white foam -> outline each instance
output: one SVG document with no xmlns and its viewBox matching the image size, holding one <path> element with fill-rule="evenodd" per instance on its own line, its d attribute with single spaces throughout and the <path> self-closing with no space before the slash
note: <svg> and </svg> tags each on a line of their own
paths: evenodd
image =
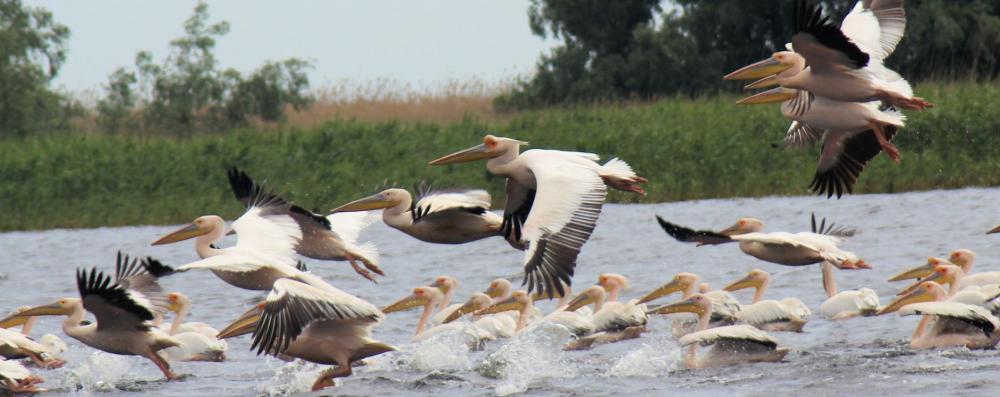
<svg viewBox="0 0 1000 397">
<path fill-rule="evenodd" d="M 274 374 L 266 383 L 262 384 L 257 387 L 258 391 L 268 396 L 283 396 L 311 391 L 312 386 L 322 371 L 330 367 L 318 365 L 300 360 L 296 360 L 289 363 L 284 363 L 274 368 Z M 268 360 L 269 364 L 275 362 L 275 360 Z"/>
<path fill-rule="evenodd" d="M 637 349 L 629 352 L 620 358 L 604 375 L 610 377 L 662 377 L 679 368 L 682 358 L 682 351 L 674 342 L 667 337 L 649 338 L 649 342 L 643 344 Z"/>
<path fill-rule="evenodd" d="M 70 385 L 79 385 L 79 389 L 74 392 L 79 395 L 89 395 L 95 392 L 109 392 L 118 390 L 117 384 L 127 379 L 133 364 L 128 357 L 101 352 L 95 352 L 90 355 L 85 362 L 71 369 L 67 380 Z"/>
<path fill-rule="evenodd" d="M 463 331 L 438 334 L 421 342 L 408 346 L 409 356 L 409 366 L 416 370 L 427 371 L 464 371 L 472 369 L 470 350 L 467 340 L 467 336 Z"/>
<path fill-rule="evenodd" d="M 554 324 L 543 323 L 527 332 L 517 336 L 486 357 L 478 370 L 482 375 L 501 379 L 494 386 L 495 395 L 502 396 L 525 392 L 531 384 L 544 379 L 573 377 L 577 375 L 577 368 L 571 364 L 562 350 L 562 346 L 569 340 L 569 333 L 565 328 Z"/>
</svg>

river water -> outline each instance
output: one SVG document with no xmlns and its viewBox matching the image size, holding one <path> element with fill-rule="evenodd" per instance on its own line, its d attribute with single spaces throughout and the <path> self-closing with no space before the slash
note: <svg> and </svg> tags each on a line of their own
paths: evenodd
<svg viewBox="0 0 1000 397">
<path fill-rule="evenodd" d="M 685 370 L 680 364 L 681 353 L 664 318 L 651 319 L 651 332 L 638 339 L 581 352 L 560 352 L 565 335 L 545 326 L 515 339 L 490 342 L 483 351 L 471 351 L 456 337 L 445 337 L 418 344 L 409 342 L 418 312 L 393 313 L 375 331 L 373 336 L 402 350 L 380 356 L 320 395 L 424 395 L 447 396 L 532 394 L 537 395 L 664 395 L 671 392 L 689 395 L 772 395 L 776 392 L 791 395 L 995 395 L 1000 388 L 1000 352 L 961 349 L 914 352 L 906 344 L 918 318 L 893 315 L 831 322 L 814 315 L 802 334 L 772 333 L 792 351 L 783 362 L 752 364 L 710 370 Z M 654 213 L 678 223 L 701 228 L 722 228 L 743 216 L 760 217 L 771 231 L 807 231 L 811 211 L 862 231 L 843 245 L 874 265 L 874 270 L 836 272 L 840 290 L 869 286 L 878 292 L 884 305 L 899 286 L 884 281 L 892 274 L 958 248 L 969 248 L 978 254 L 977 270 L 1000 270 L 1000 237 L 983 234 L 1000 222 L 1000 189 L 967 189 L 884 195 L 854 195 L 838 201 L 811 197 L 711 200 L 645 205 L 606 205 L 595 233 L 580 257 L 574 284 L 579 287 L 594 283 L 600 272 L 618 272 L 631 278 L 632 287 L 624 297 L 636 297 L 669 280 L 677 271 L 695 272 L 717 289 L 757 267 L 773 273 L 768 298 L 799 297 L 816 312 L 824 297 L 819 266 L 787 267 L 762 262 L 742 254 L 734 244 L 701 248 L 675 242 L 662 232 L 654 219 Z M 53 395 L 236 396 L 259 395 L 305 395 L 321 367 L 256 356 L 249 351 L 249 337 L 230 340 L 229 361 L 222 363 L 176 363 L 174 368 L 188 377 L 178 382 L 162 382 L 160 372 L 146 359 L 97 353 L 62 335 L 59 317 L 42 318 L 36 331 L 56 333 L 69 343 L 66 367 L 55 370 L 38 370 Z M 175 226 L 143 226 L 137 227 L 0 233 L 0 311 L 49 302 L 60 296 L 75 296 L 74 269 L 95 266 L 112 272 L 117 249 L 133 255 L 152 255 L 174 266 L 196 260 L 191 241 L 153 248 L 148 243 Z M 377 223 L 361 236 L 378 244 L 387 276 L 377 286 L 360 278 L 343 262 L 308 262 L 311 270 L 342 289 L 381 306 L 409 293 L 413 286 L 427 284 L 437 275 L 448 274 L 460 279 L 457 301 L 485 288 L 493 277 L 508 277 L 519 282 L 521 255 L 497 238 L 459 246 L 427 245 Z M 261 295 L 228 286 L 208 272 L 189 272 L 163 279 L 165 288 L 186 293 L 195 302 L 190 320 L 207 322 L 220 329 L 246 309 L 247 302 Z M 740 292 L 740 300 L 749 300 L 752 292 Z"/>
</svg>

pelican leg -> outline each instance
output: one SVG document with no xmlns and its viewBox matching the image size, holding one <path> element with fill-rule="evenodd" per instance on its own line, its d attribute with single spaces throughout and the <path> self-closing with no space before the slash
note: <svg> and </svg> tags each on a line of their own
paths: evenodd
<svg viewBox="0 0 1000 397">
<path fill-rule="evenodd" d="M 170 368 L 169 363 L 161 356 L 155 352 L 150 352 L 147 356 L 163 373 L 167 380 L 176 380 L 181 378 L 173 373 Z"/>
<path fill-rule="evenodd" d="M 55 359 L 49 359 L 47 360 L 38 354 L 31 352 L 24 353 L 31 359 L 34 364 L 40 368 L 49 369 L 54 369 L 62 367 L 65 363 L 65 360 Z"/>
<path fill-rule="evenodd" d="M 934 104 L 927 101 L 920 97 L 906 97 L 897 92 L 882 90 L 877 90 L 875 96 L 892 105 L 897 107 L 909 110 L 916 110 L 921 111 L 926 108 L 934 107 Z"/>
<path fill-rule="evenodd" d="M 629 179 L 619 178 L 611 176 L 602 176 L 606 184 L 611 187 L 618 190 L 640 194 L 641 195 L 645 195 L 645 190 L 638 183 L 644 183 L 649 181 L 645 178 L 637 176 L 635 178 Z"/>
<path fill-rule="evenodd" d="M 40 378 L 36 378 L 32 376 L 21 380 L 16 382 L 9 379 L 7 379 L 4 381 L 8 390 L 10 390 L 13 394 L 32 393 L 36 393 L 40 391 L 35 385 L 41 382 Z"/>
<path fill-rule="evenodd" d="M 331 368 L 324 371 L 315 382 L 312 388 L 312 391 L 317 391 L 327 387 L 335 386 L 334 378 L 350 376 L 352 373 L 351 365 L 342 365 L 335 368 Z"/>
<path fill-rule="evenodd" d="M 377 280 L 372 273 L 359 265 L 358 266 L 357 259 L 353 256 L 347 253 L 346 257 L 348 261 L 357 274 L 358 274 L 372 282 L 377 284 Z M 380 268 L 377 273 L 381 273 Z"/>
<path fill-rule="evenodd" d="M 897 147 L 886 139 L 883 124 L 880 123 L 873 120 L 869 120 L 869 124 L 878 142 L 882 149 L 891 159 L 897 163 L 900 161 L 900 153 Z"/>
</svg>

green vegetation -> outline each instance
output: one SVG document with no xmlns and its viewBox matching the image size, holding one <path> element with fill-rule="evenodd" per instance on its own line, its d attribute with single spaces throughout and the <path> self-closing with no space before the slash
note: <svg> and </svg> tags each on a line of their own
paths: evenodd
<svg viewBox="0 0 1000 397">
<path fill-rule="evenodd" d="M 408 187 L 423 180 L 445 186 L 487 187 L 495 194 L 494 206 L 503 206 L 502 182 L 486 176 L 483 163 L 431 167 L 425 164 L 433 158 L 477 144 L 486 131 L 530 141 L 533 147 L 596 152 L 606 158 L 619 155 L 650 180 L 647 197 L 613 193 L 612 200 L 652 202 L 717 197 L 805 194 L 816 162 L 816 151 L 794 152 L 776 147 L 788 125 L 774 106 L 740 107 L 732 104 L 734 97 L 724 96 L 701 99 L 666 99 L 654 103 L 545 110 L 518 114 L 508 122 L 481 122 L 471 118 L 454 124 L 383 122 L 377 124 L 337 119 L 315 128 L 274 131 L 247 130 L 188 138 L 105 135 L 63 135 L 0 140 L 0 230 L 175 223 L 213 212 L 231 219 L 242 209 L 229 193 L 225 169 L 237 165 L 306 207 L 324 210 L 390 185 Z M 939 105 L 925 113 L 910 113 L 909 125 L 896 141 L 904 153 L 898 166 L 880 155 L 867 169 L 857 185 L 858 192 L 885 192 L 1000 184 L 1000 118 L 991 117 L 1000 106 L 1000 86 L 967 84 L 918 86 L 916 91 Z"/>
</svg>

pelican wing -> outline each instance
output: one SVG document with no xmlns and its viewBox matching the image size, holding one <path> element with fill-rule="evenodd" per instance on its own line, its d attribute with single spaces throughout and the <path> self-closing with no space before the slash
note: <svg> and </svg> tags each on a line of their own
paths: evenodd
<svg viewBox="0 0 1000 397">
<path fill-rule="evenodd" d="M 725 341 L 747 341 L 758 344 L 764 345 L 770 348 L 775 348 L 778 344 L 777 340 L 772 337 L 765 332 L 753 326 L 743 324 L 741 325 L 736 325 L 717 327 L 691 333 L 680 338 L 678 342 L 681 346 L 685 346 L 693 344 L 707 345 L 718 342 Z"/>
<path fill-rule="evenodd" d="M 523 237 L 523 226 L 528 217 L 533 205 L 537 191 L 536 190 L 520 184 L 512 179 L 508 179 L 506 185 L 506 200 L 501 231 L 502 235 L 509 241 L 516 242 L 521 242 Z"/>
<path fill-rule="evenodd" d="M 232 229 L 237 233 L 238 239 L 235 247 L 237 251 L 246 252 L 253 252 L 277 261 L 282 265 L 295 266 L 295 247 L 303 236 L 303 232 L 293 218 L 286 214 L 275 213 L 274 207 L 283 207 L 284 205 L 277 202 L 267 202 L 250 207 L 242 216 L 232 223 Z"/>
<path fill-rule="evenodd" d="M 491 203 L 491 196 L 483 189 L 455 189 L 449 190 L 432 192 L 425 194 L 416 202 L 411 210 L 414 223 L 424 219 L 429 219 L 439 216 L 448 216 L 449 213 L 462 212 L 481 215 L 490 209 Z"/>
<path fill-rule="evenodd" d="M 53 353 L 51 349 L 46 346 L 35 341 L 27 335 L 8 329 L 0 328 L 0 347 L 6 347 L 7 349 L 18 350 L 24 350 L 36 353 Z M 4 359 L 1 355 L 0 359 Z"/>
<path fill-rule="evenodd" d="M 551 297 L 565 292 L 562 283 L 570 285 L 579 250 L 589 238 L 594 229 L 606 195 L 606 187 L 603 180 L 595 170 L 577 162 L 568 161 L 549 155 L 544 151 L 529 151 L 522 154 L 536 180 L 537 192 L 529 214 L 523 226 L 523 238 L 528 244 L 525 254 L 525 274 L 524 283 L 528 285 L 529 292 L 537 290 Z"/>
<path fill-rule="evenodd" d="M 888 57 L 894 50 L 904 33 L 906 25 L 906 15 L 902 0 L 863 0 L 856 3 L 852 10 L 844 19 L 841 24 L 840 30 L 863 51 L 880 61 Z"/>
<path fill-rule="evenodd" d="M 804 57 L 811 70 L 815 73 L 822 73 L 833 72 L 842 68 L 859 69 L 866 67 L 870 59 L 869 55 L 860 49 L 849 37 L 830 21 L 828 16 L 823 16 L 823 7 L 806 0 L 798 0 L 795 4 L 795 21 L 796 33 L 792 39 L 792 45 L 796 52 Z"/>
<path fill-rule="evenodd" d="M 153 320 L 156 310 L 153 302 L 144 294 L 135 290 L 129 290 L 116 283 L 112 283 L 112 278 L 93 268 L 88 272 L 83 269 L 77 269 L 77 286 L 85 309 L 93 313 L 96 317 L 99 330 L 130 329 L 152 326 L 147 321 Z"/>
<path fill-rule="evenodd" d="M 24 365 L 17 361 L 9 360 L 5 360 L 0 356 L 0 379 L 10 380 L 14 382 L 20 381 L 31 376 L 31 373 Z"/>
<path fill-rule="evenodd" d="M 857 233 L 856 229 L 847 227 L 831 222 L 828 225 L 825 217 L 821 219 L 820 223 L 817 225 L 815 213 L 811 213 L 811 229 L 813 234 L 823 235 L 846 238 L 847 237 L 852 237 Z"/>
<path fill-rule="evenodd" d="M 798 149 L 803 149 L 811 146 L 823 137 L 823 131 L 814 128 L 798 121 L 793 121 L 790 125 L 783 142 L 786 147 Z"/>
<path fill-rule="evenodd" d="M 722 321 L 727 322 L 731 322 L 736 319 L 738 313 L 742 310 L 742 306 L 732 294 L 724 290 L 712 290 L 703 294 L 710 298 L 713 306 L 712 314 L 711 318 L 712 322 L 717 322 Z"/>
<path fill-rule="evenodd" d="M 156 282 L 158 277 L 173 273 L 173 269 L 150 256 L 140 261 L 136 259 L 129 260 L 128 256 L 119 251 L 116 260 L 115 283 L 129 293 L 135 295 L 137 299 L 148 303 L 155 314 L 162 315 L 167 312 L 168 301 L 160 285 Z"/>
<path fill-rule="evenodd" d="M 910 304 L 905 306 L 899 310 L 900 316 L 913 315 L 934 315 L 936 316 L 957 319 L 981 329 L 988 336 L 995 330 L 1000 327 L 1000 320 L 985 309 L 979 306 L 955 302 L 943 301 L 945 302 L 925 302 Z"/>
<path fill-rule="evenodd" d="M 369 323 L 380 322 L 384 315 L 370 303 L 331 286 L 322 289 L 297 281 L 286 279 L 280 279 L 274 283 L 273 288 L 266 298 L 266 302 L 258 324 L 253 334 L 252 349 L 257 349 L 259 354 L 264 353 L 275 354 L 284 351 L 301 333 L 311 322 L 325 320 L 356 320 Z"/>
<path fill-rule="evenodd" d="M 821 154 L 814 177 L 808 188 L 820 195 L 826 194 L 828 198 L 835 194 L 839 198 L 845 193 L 852 193 L 854 185 L 867 164 L 879 154 L 882 150 L 871 129 L 856 133 L 844 134 L 829 134 L 824 137 Z M 898 131 L 897 127 L 890 125 L 885 128 L 886 139 L 891 141 Z"/>
<path fill-rule="evenodd" d="M 713 231 L 703 230 L 696 230 L 669 222 L 657 215 L 656 218 L 662 229 L 669 235 L 678 241 L 683 242 L 693 242 L 701 244 L 712 245 L 726 243 L 734 241 L 731 237 Z"/>
<path fill-rule="evenodd" d="M 262 203 L 270 203 L 275 214 L 286 214 L 292 216 L 304 228 L 318 228 L 327 230 L 331 229 L 330 221 L 325 216 L 312 212 L 290 202 L 281 197 L 276 195 L 271 191 L 253 181 L 245 172 L 234 167 L 228 170 L 228 178 L 235 197 L 249 209 Z"/>
<path fill-rule="evenodd" d="M 782 302 L 774 300 L 764 300 L 757 303 L 743 306 L 741 311 L 737 314 L 737 318 L 741 321 L 753 325 L 761 325 L 774 322 L 796 320 L 801 320 L 801 316 L 797 315 L 801 310 L 798 308 L 792 309 Z"/>
</svg>

